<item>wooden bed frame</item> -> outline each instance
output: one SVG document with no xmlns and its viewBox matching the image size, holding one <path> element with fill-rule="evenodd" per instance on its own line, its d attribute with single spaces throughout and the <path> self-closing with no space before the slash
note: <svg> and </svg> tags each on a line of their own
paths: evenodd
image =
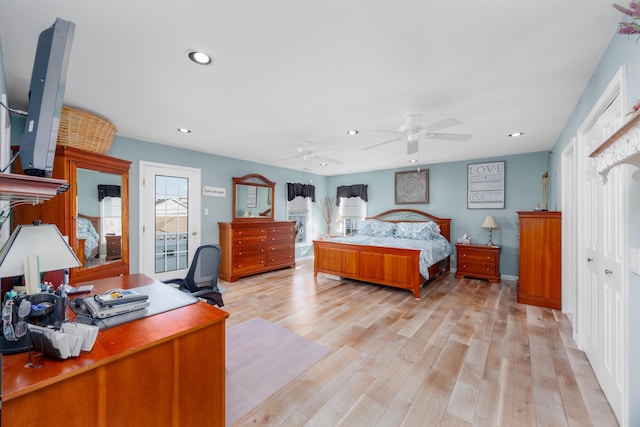
<svg viewBox="0 0 640 427">
<path fill-rule="evenodd" d="M 314 278 L 320 272 L 346 278 L 390 286 L 396 288 L 407 289 L 413 292 L 415 298 L 419 299 L 421 285 L 427 281 L 419 272 L 419 250 L 361 245 L 335 242 L 328 240 L 314 240 Z M 394 209 L 369 218 L 389 222 L 421 222 L 432 221 L 437 223 L 440 227 L 442 235 L 450 242 L 450 219 L 436 217 L 427 213 L 411 209 Z M 450 271 L 450 256 L 428 268 L 430 280 L 444 271 Z"/>
</svg>

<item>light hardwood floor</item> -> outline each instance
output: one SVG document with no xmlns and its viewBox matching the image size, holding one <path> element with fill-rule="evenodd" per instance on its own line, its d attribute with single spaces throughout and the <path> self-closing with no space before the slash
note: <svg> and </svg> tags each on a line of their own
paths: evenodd
<svg viewBox="0 0 640 427">
<path fill-rule="evenodd" d="M 320 277 L 313 279 L 313 260 L 302 260 L 296 267 L 244 278 L 232 283 L 220 282 L 227 287 L 224 310 L 229 312 L 228 327 L 255 317 L 260 317 L 329 347 L 331 351 L 326 357 L 233 425 L 311 426 L 618 426 L 616 419 L 583 352 L 577 349 L 568 319 L 560 311 L 516 303 L 516 282 L 489 283 L 483 280 L 459 279 L 448 273 L 423 286 L 420 300 L 416 300 L 410 292 L 366 283 Z"/>
</svg>

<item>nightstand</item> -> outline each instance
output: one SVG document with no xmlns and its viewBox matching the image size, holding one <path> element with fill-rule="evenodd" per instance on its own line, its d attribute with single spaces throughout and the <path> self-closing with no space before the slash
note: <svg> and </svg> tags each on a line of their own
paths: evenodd
<svg viewBox="0 0 640 427">
<path fill-rule="evenodd" d="M 121 251 L 121 236 L 117 235 L 105 235 L 106 243 L 106 260 L 112 260 L 121 259 L 122 256 Z"/>
<path fill-rule="evenodd" d="M 456 244 L 457 260 L 457 268 L 455 277 L 463 277 L 467 276 L 472 277 L 486 279 L 490 282 L 496 283 L 500 283 L 500 274 L 499 263 L 500 247 L 496 246 L 476 245 L 470 245 Z"/>
</svg>

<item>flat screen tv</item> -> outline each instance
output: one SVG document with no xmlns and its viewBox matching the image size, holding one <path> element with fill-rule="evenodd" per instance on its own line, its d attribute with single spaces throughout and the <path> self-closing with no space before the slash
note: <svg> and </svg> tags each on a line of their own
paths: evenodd
<svg viewBox="0 0 640 427">
<path fill-rule="evenodd" d="M 66 78 L 70 53 L 75 27 L 74 23 L 57 18 L 54 24 L 42 32 L 39 37 L 30 84 L 28 108 L 24 132 L 19 151 L 19 160 L 25 174 L 34 176 L 51 177 L 53 168 L 61 112 L 66 84 Z"/>
</svg>

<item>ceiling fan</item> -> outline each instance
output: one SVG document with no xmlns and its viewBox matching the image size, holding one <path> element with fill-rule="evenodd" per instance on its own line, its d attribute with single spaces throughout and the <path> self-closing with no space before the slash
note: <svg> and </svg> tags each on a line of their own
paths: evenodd
<svg viewBox="0 0 640 427">
<path fill-rule="evenodd" d="M 433 139 L 459 141 L 467 141 L 473 136 L 469 134 L 447 133 L 436 133 L 440 130 L 463 123 L 455 118 L 449 118 L 435 123 L 428 126 L 423 125 L 421 119 L 421 115 L 415 114 L 411 114 L 406 117 L 405 122 L 400 126 L 398 131 L 394 131 L 382 130 L 382 132 L 388 132 L 403 135 L 391 140 L 386 141 L 364 148 L 365 151 L 386 144 L 407 138 L 407 154 L 413 154 L 418 152 L 419 147 L 418 143 L 421 138 L 428 139 Z"/>
<path fill-rule="evenodd" d="M 310 171 L 312 168 L 313 160 L 316 160 L 322 163 L 332 164 L 342 164 L 342 161 L 317 155 L 316 153 L 316 149 L 311 142 L 307 141 L 303 141 L 297 149 L 298 154 L 294 156 L 275 160 L 275 162 L 283 161 L 293 159 L 302 159 L 306 164 L 303 169 Z"/>
</svg>

